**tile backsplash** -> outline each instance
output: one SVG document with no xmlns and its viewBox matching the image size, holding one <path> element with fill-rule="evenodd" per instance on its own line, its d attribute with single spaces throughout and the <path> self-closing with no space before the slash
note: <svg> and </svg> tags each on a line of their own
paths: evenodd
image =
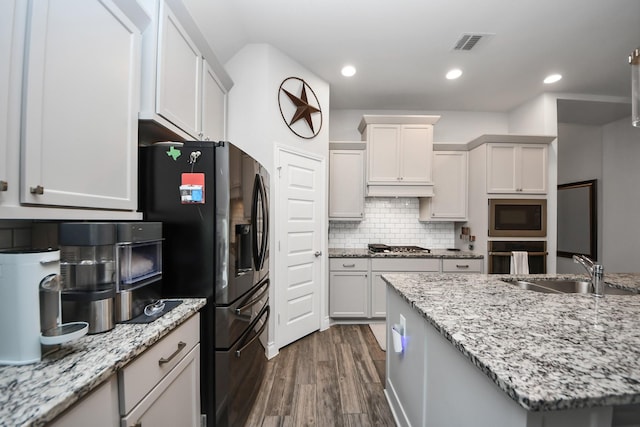
<svg viewBox="0 0 640 427">
<path fill-rule="evenodd" d="M 415 245 L 433 249 L 454 247 L 455 231 L 453 222 L 418 222 L 419 206 L 417 198 L 366 198 L 365 203 L 365 216 L 362 222 L 329 222 L 329 248 L 366 248 L 368 243 L 381 243 L 393 245 Z"/>
<path fill-rule="evenodd" d="M 10 221 L 0 220 L 0 249 L 27 249 L 31 247 L 32 233 L 32 223 L 29 221 L 20 221 L 22 220 Z"/>
</svg>

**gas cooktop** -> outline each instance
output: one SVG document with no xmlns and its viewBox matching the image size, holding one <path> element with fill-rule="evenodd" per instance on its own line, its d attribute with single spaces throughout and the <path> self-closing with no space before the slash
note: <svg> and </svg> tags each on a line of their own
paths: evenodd
<svg viewBox="0 0 640 427">
<path fill-rule="evenodd" d="M 423 252 L 430 253 L 430 249 L 423 248 L 418 246 L 394 246 L 383 244 L 369 244 L 368 247 L 369 251 L 376 253 L 419 253 Z"/>
</svg>

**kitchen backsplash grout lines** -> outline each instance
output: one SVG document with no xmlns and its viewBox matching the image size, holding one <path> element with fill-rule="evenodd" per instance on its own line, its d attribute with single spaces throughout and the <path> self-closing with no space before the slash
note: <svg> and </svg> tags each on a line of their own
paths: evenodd
<svg viewBox="0 0 640 427">
<path fill-rule="evenodd" d="M 419 204 L 417 198 L 366 198 L 365 203 L 365 212 L 364 219 L 359 222 L 329 222 L 329 248 L 366 248 L 369 243 L 381 243 L 393 245 L 415 245 L 433 249 L 441 249 L 454 247 L 455 237 L 455 228 L 453 222 L 419 222 Z"/>
</svg>

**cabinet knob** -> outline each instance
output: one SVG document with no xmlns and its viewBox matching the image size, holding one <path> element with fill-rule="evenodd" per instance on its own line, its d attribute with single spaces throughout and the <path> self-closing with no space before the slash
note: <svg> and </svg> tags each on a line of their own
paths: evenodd
<svg viewBox="0 0 640 427">
<path fill-rule="evenodd" d="M 42 195 L 44 192 L 44 187 L 40 185 L 39 185 L 35 187 L 30 187 L 30 192 L 31 194 Z"/>
<path fill-rule="evenodd" d="M 3 180 L 0 180 L 0 191 L 7 191 L 8 189 L 8 182 Z"/>
</svg>

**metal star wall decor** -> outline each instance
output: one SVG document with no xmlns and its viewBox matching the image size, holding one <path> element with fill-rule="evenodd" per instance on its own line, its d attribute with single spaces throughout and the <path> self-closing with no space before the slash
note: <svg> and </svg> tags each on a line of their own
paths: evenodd
<svg viewBox="0 0 640 427">
<path fill-rule="evenodd" d="M 310 139 L 316 136 L 319 132 L 322 126 L 322 111 L 317 97 L 315 93 L 312 89 L 303 79 L 295 77 L 289 77 L 283 81 L 279 88 L 278 99 L 280 111 L 283 119 L 291 131 L 301 138 Z M 314 96 L 309 100 L 308 91 Z"/>
</svg>

